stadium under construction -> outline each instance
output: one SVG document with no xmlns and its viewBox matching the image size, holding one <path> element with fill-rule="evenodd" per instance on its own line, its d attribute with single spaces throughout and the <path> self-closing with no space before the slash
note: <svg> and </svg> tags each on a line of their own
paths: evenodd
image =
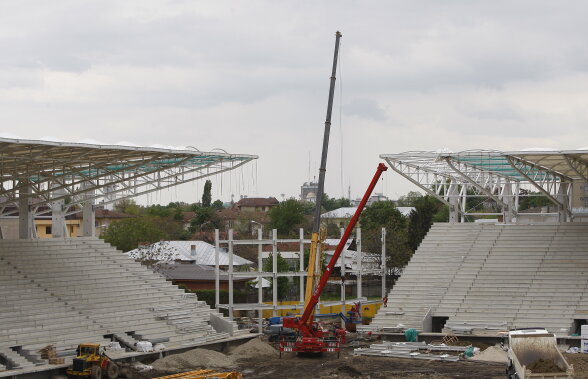
<svg viewBox="0 0 588 379">
<path fill-rule="evenodd" d="M 68 365 L 49 365 L 38 351 L 51 343 L 59 355 L 69 357 L 80 342 L 109 343 L 114 340 L 129 350 L 123 356 L 137 356 L 137 341 L 163 342 L 168 351 L 246 338 L 254 334 L 238 330 L 234 322 L 94 236 L 96 202 L 110 203 L 125 197 L 138 196 L 232 170 L 254 160 L 257 156 L 152 147 L 110 146 L 38 141 L 0 139 L 0 164 L 1 182 L 0 217 L 14 221 L 16 233 L 3 229 L 0 244 L 0 326 L 0 376 L 23 375 L 62 368 Z M 381 155 L 393 170 L 449 207 L 449 223 L 434 224 L 389 294 L 387 303 L 364 330 L 394 333 L 410 327 L 422 332 L 493 336 L 514 327 L 542 326 L 562 337 L 570 338 L 588 318 L 588 207 L 588 150 L 566 151 L 517 151 L 414 152 Z M 530 193 L 545 197 L 553 205 L 533 212 L 519 212 L 519 201 Z M 54 231 L 52 240 L 35 237 L 33 219 L 40 214 L 51 215 Z M 69 213 L 83 212 L 82 237 L 68 239 L 64 219 Z M 481 196 L 491 212 L 468 209 L 468 199 Z"/>
</svg>

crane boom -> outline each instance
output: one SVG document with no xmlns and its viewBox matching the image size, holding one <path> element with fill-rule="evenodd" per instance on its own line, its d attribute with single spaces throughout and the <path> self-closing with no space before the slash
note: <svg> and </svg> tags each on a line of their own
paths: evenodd
<svg viewBox="0 0 588 379">
<path fill-rule="evenodd" d="M 284 318 L 283 323 L 284 327 L 289 327 L 299 329 L 304 337 L 315 337 L 312 325 L 312 313 L 327 282 L 342 251 L 362 212 L 382 173 L 387 170 L 387 166 L 381 162 L 377 168 L 376 172 L 369 185 L 355 213 L 351 219 L 341 239 L 318 284 L 314 291 L 312 296 L 305 307 L 303 315 L 299 319 L 295 318 Z"/>
<path fill-rule="evenodd" d="M 339 45 L 342 34 L 337 30 L 331 77 L 326 118 L 325 122 L 321 161 L 319 172 L 319 180 L 315 203 L 315 209 L 312 230 L 310 252 L 309 257 L 305 296 L 305 305 L 307 304 L 314 288 L 315 280 L 315 276 L 320 273 L 317 257 L 319 256 L 319 243 L 320 221 L 322 201 L 324 193 L 324 185 L 330 133 L 331 119 L 334 94 L 336 79 L 337 63 L 339 51 Z"/>
</svg>

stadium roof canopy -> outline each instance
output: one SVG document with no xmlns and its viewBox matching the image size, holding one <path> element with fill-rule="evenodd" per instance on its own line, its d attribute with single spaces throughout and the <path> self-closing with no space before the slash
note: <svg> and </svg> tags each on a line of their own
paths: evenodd
<svg viewBox="0 0 588 379">
<path fill-rule="evenodd" d="M 428 193 L 435 196 L 461 214 L 480 214 L 466 208 L 466 197 L 483 196 L 494 201 L 504 212 L 510 212 L 511 216 L 516 216 L 519 197 L 532 192 L 539 193 L 547 198 L 558 207 L 560 213 L 568 219 L 572 219 L 572 194 L 573 184 L 580 182 L 584 183 L 588 181 L 588 149 L 560 151 L 552 150 L 531 149 L 519 151 L 470 150 L 460 152 L 440 151 L 417 151 L 394 154 L 381 154 L 381 158 L 387 161 L 391 168 Z"/>
<path fill-rule="evenodd" d="M 254 155 L 232 154 L 219 150 L 204 152 L 192 147 L 173 148 L 91 144 L 0 138 L 0 215 L 8 215 L 17 213 L 18 198 L 29 197 L 37 215 L 50 212 L 49 206 L 51 202 L 67 199 L 68 214 L 76 212 L 74 205 L 90 201 L 100 200 L 106 204 L 123 198 L 146 194 L 234 169 L 258 157 Z"/>
</svg>

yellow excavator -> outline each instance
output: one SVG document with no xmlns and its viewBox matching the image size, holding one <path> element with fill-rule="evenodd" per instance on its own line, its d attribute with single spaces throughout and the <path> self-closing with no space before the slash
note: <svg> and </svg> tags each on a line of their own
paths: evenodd
<svg viewBox="0 0 588 379">
<path fill-rule="evenodd" d="M 104 376 L 109 379 L 116 379 L 119 375 L 119 366 L 105 354 L 104 347 L 101 347 L 100 344 L 92 343 L 85 343 L 78 346 L 76 356 L 73 360 L 72 366 L 66 370 L 66 372 L 69 378 L 83 378 L 100 379 Z"/>
</svg>

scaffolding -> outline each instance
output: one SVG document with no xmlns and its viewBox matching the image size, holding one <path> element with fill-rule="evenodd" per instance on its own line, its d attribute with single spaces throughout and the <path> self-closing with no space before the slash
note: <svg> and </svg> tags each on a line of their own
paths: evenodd
<svg viewBox="0 0 588 379">
<path fill-rule="evenodd" d="M 227 232 L 227 239 L 221 240 L 219 229 L 215 229 L 215 309 L 227 309 L 230 321 L 234 320 L 234 311 L 257 311 L 259 332 L 262 333 L 263 323 L 263 310 L 271 310 L 276 317 L 279 309 L 303 309 L 305 292 L 304 286 L 307 270 L 304 260 L 305 247 L 310 244 L 312 240 L 304 238 L 304 231 L 301 227 L 299 231 L 299 237 L 295 239 L 278 239 L 276 229 L 271 230 L 271 238 L 264 240 L 262 228 L 257 230 L 258 234 L 257 239 L 251 239 L 235 240 L 232 228 Z M 381 251 L 379 257 L 379 267 L 364 267 L 367 261 L 363 255 L 361 243 L 361 228 L 355 228 L 355 237 L 357 248 L 349 269 L 347 267 L 347 249 L 343 249 L 340 259 L 341 275 L 339 279 L 341 300 L 335 301 L 318 301 L 317 310 L 322 306 L 334 306 L 341 305 L 344 314 L 346 305 L 352 305 L 358 302 L 362 304 L 369 304 L 380 303 L 382 300 L 370 300 L 362 294 L 363 276 L 372 274 L 381 276 L 381 298 L 386 297 L 386 230 L 382 227 L 381 234 Z M 257 271 L 235 272 L 233 262 L 235 245 L 258 245 Z M 234 303 L 234 291 L 233 280 L 236 278 L 257 276 L 258 298 L 257 303 Z M 278 244 L 293 244 L 297 243 L 299 247 L 299 271 L 278 272 L 277 256 L 279 252 Z M 279 277 L 299 277 L 299 300 L 297 304 L 280 305 L 278 299 L 278 281 Z M 228 273 L 228 304 L 220 304 L 220 272 L 219 257 L 222 248 L 226 248 L 229 256 Z M 344 277 L 348 274 L 356 276 L 356 298 L 346 299 L 346 290 L 347 284 Z M 263 271 L 263 247 L 267 245 L 272 245 L 272 272 Z M 263 294 L 262 281 L 266 277 L 272 281 L 272 304 L 263 303 Z"/>
</svg>

